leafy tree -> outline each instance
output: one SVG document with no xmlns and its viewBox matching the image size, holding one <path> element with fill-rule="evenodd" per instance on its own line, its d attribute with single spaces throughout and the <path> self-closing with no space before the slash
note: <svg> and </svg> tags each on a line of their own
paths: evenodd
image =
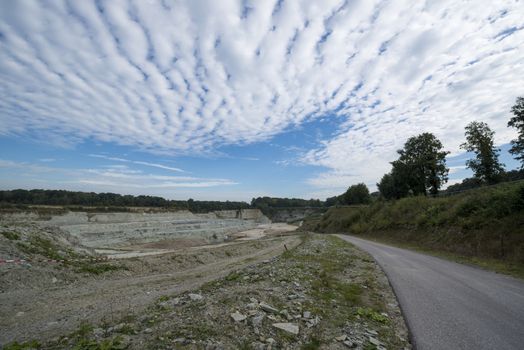
<svg viewBox="0 0 524 350">
<path fill-rule="evenodd" d="M 355 185 L 350 186 L 344 195 L 344 202 L 347 204 L 369 204 L 371 200 L 370 193 L 367 187 L 364 183 L 360 183 Z"/>
<path fill-rule="evenodd" d="M 386 199 L 398 199 L 404 197 L 408 195 L 410 190 L 407 182 L 402 174 L 406 169 L 402 169 L 400 165 L 394 166 L 390 173 L 384 175 L 379 183 L 377 183 L 377 186 L 381 195 Z"/>
<path fill-rule="evenodd" d="M 405 144 L 403 149 L 398 151 L 400 156 L 398 160 L 392 163 L 394 168 L 397 167 L 408 185 L 410 190 L 416 195 L 421 194 L 427 195 L 429 193 L 435 196 L 443 183 L 447 182 L 449 170 L 446 165 L 446 156 L 449 152 L 443 151 L 443 145 L 432 133 L 423 133 L 417 136 L 410 137 Z"/>
<path fill-rule="evenodd" d="M 492 131 L 486 123 L 474 121 L 467 125 L 465 129 L 466 142 L 461 145 L 462 148 L 469 152 L 473 152 L 476 154 L 474 159 L 471 159 L 466 162 L 467 167 L 473 170 L 475 177 L 484 182 L 491 184 L 498 182 L 503 172 L 503 166 L 498 159 L 500 150 L 494 146 L 494 131 Z"/>
<path fill-rule="evenodd" d="M 513 113 L 514 117 L 511 118 L 508 123 L 508 127 L 513 127 L 517 129 L 518 133 L 517 139 L 511 141 L 512 148 L 508 151 L 516 156 L 514 157 L 522 163 L 520 168 L 524 169 L 524 97 L 517 97 L 516 104 L 512 107 L 511 112 Z"/>
<path fill-rule="evenodd" d="M 324 203 L 324 204 L 326 207 L 330 207 L 335 205 L 340 204 L 341 200 L 341 196 L 342 197 L 344 196 L 342 195 L 338 196 L 335 196 L 327 198 L 326 199 Z"/>
</svg>

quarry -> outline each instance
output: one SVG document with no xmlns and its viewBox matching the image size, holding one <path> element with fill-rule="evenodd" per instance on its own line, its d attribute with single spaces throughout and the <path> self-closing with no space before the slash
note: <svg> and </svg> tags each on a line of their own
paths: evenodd
<svg viewBox="0 0 524 350">
<path fill-rule="evenodd" d="M 195 214 L 186 210 L 72 211 L 54 208 L 33 208 L 29 210 L 3 211 L 0 216 L 0 314 L 0 347 L 7 349 L 219 349 L 242 348 L 267 349 L 286 348 L 293 349 L 320 342 L 330 344 L 328 348 L 364 348 L 374 342 L 380 348 L 409 346 L 406 328 L 394 296 L 381 270 L 368 256 L 336 238 L 299 231 L 300 211 L 286 211 L 274 223 L 258 209 L 226 210 Z M 317 282 L 327 277 L 328 290 Z"/>
</svg>

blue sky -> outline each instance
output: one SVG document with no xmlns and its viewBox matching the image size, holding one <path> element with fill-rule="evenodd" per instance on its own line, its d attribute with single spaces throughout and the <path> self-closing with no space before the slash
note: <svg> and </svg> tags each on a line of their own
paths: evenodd
<svg viewBox="0 0 524 350">
<path fill-rule="evenodd" d="M 364 182 L 373 189 L 408 137 L 425 131 L 435 133 L 450 152 L 451 184 L 471 174 L 463 165 L 468 156 L 460 150 L 465 125 L 473 120 L 486 121 L 496 133 L 496 143 L 502 147 L 501 158 L 509 170 L 519 166 L 507 153 L 509 141 L 517 135 L 506 126 L 515 97 L 524 95 L 524 7 L 521 1 L 310 1 L 164 1 L 0 1 L 0 188 L 47 188 L 157 195 L 173 198 L 248 200 L 263 195 L 322 199 L 340 193 L 353 183 Z"/>
</svg>

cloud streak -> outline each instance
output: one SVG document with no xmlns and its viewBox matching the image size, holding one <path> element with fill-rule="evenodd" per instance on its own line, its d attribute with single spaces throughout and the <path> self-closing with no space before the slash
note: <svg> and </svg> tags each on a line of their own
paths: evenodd
<svg viewBox="0 0 524 350">
<path fill-rule="evenodd" d="M 129 163 L 151 167 L 167 170 L 178 172 L 185 172 L 185 171 L 179 168 L 172 167 L 156 163 L 147 162 L 143 161 L 138 161 L 121 158 L 102 155 L 96 154 L 91 154 L 88 156 L 95 158 L 99 158 L 114 161 L 120 162 Z"/>
<path fill-rule="evenodd" d="M 225 187 L 240 184 L 229 179 L 213 178 L 205 178 L 186 176 L 170 176 L 146 173 L 124 165 L 112 166 L 101 168 L 66 168 L 46 166 L 25 162 L 17 162 L 9 160 L 0 159 L 0 165 L 2 181 L 7 189 L 9 183 L 17 183 L 12 174 L 21 172 L 25 177 L 37 179 L 37 183 L 48 188 L 63 188 L 65 185 L 68 189 L 107 192 L 134 193 L 138 194 L 153 193 L 172 198 L 179 193 L 171 192 L 176 189 L 193 188 L 200 188 Z"/>
</svg>

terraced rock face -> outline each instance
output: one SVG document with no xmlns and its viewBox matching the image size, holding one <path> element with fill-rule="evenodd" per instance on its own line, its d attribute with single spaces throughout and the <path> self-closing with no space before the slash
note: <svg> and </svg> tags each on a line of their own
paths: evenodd
<svg viewBox="0 0 524 350">
<path fill-rule="evenodd" d="M 271 221 L 257 209 L 243 209 L 211 212 L 204 214 L 194 214 L 188 211 L 179 211 L 155 213 L 137 212 L 92 213 L 88 212 L 69 212 L 60 215 L 40 216 L 35 213 L 26 213 L 9 215 L 9 221 L 32 221 L 44 226 L 56 227 L 68 233 L 83 246 L 91 248 L 120 248 L 154 242 L 187 239 L 210 243 L 222 242 L 232 234 L 254 228 L 261 224 L 265 224 Z"/>
<path fill-rule="evenodd" d="M 223 241 L 231 234 L 253 228 L 269 221 L 262 213 L 255 209 L 253 210 L 221 211 L 204 214 L 194 214 L 188 211 L 182 211 L 162 213 L 99 213 L 71 212 L 64 215 L 54 216 L 47 223 L 59 227 L 78 239 L 82 245 L 93 248 L 112 247 L 121 247 L 165 240 L 171 240 L 184 238 L 197 239 L 213 242 Z"/>
</svg>

